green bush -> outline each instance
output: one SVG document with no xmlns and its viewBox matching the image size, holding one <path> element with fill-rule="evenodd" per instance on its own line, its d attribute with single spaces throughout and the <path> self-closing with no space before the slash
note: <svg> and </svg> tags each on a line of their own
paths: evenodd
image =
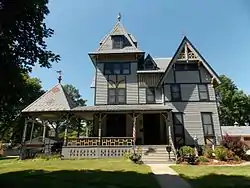
<svg viewBox="0 0 250 188">
<path fill-rule="evenodd" d="M 193 148 L 189 146 L 184 146 L 180 148 L 179 151 L 180 157 L 185 157 L 194 156 L 195 155 L 195 151 L 194 148 Z"/>
<path fill-rule="evenodd" d="M 209 160 L 204 156 L 199 156 L 198 161 L 199 162 L 209 162 Z"/>
<path fill-rule="evenodd" d="M 207 158 L 211 158 L 209 159 L 213 158 L 213 154 L 214 152 L 212 148 L 208 146 L 205 146 L 203 150 L 203 155 Z"/>
<path fill-rule="evenodd" d="M 214 154 L 215 152 L 215 159 L 222 161 L 226 161 L 227 159 L 228 149 L 222 146 L 217 146 L 215 149 Z"/>
<path fill-rule="evenodd" d="M 239 156 L 235 155 L 233 158 L 234 161 L 241 161 L 241 158 Z"/>
</svg>

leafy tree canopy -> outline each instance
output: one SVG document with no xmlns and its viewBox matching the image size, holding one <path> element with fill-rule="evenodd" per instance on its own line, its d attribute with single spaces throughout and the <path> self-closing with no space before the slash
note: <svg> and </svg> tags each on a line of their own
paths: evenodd
<svg viewBox="0 0 250 188">
<path fill-rule="evenodd" d="M 238 122 L 241 126 L 245 124 L 246 121 L 250 122 L 249 118 L 250 114 L 250 96 L 246 94 L 236 86 L 234 82 L 231 79 L 224 75 L 220 75 L 221 85 L 217 86 L 216 90 L 219 94 L 219 104 L 220 120 L 222 125 L 225 125 L 230 126 L 234 124 L 234 122 Z"/>
</svg>

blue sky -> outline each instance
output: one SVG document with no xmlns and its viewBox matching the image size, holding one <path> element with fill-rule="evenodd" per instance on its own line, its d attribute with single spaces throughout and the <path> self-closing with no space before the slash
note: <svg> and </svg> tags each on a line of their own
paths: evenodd
<svg viewBox="0 0 250 188">
<path fill-rule="evenodd" d="M 51 0 L 49 6 L 51 13 L 46 19 L 47 25 L 55 30 L 55 34 L 52 38 L 48 40 L 48 48 L 61 55 L 61 62 L 53 65 L 53 69 L 47 69 L 36 66 L 31 75 L 41 79 L 44 89 L 49 89 L 57 83 L 57 75 L 55 71 L 59 69 L 63 71 L 63 84 L 72 84 L 78 88 L 83 98 L 88 99 L 88 105 L 93 105 L 93 93 L 90 87 L 91 82 L 94 75 L 94 68 L 88 56 L 88 52 L 94 51 L 98 46 L 99 42 L 112 28 L 116 22 L 117 15 L 121 11 L 123 24 L 127 30 L 133 34 L 137 40 L 140 48 L 154 57 L 172 57 L 181 40 L 184 33 L 218 74 L 224 74 L 233 79 L 239 88 L 250 94 L 250 87 L 249 83 L 250 75 L 250 0 L 240 0 L 236 1 L 230 0 L 211 0 L 207 1 L 193 0 L 186 1 L 182 0 L 119 0 L 75 0 L 71 1 Z"/>
</svg>

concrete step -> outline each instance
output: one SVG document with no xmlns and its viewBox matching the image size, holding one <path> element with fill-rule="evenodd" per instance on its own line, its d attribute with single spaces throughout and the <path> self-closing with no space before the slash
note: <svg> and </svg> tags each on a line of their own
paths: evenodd
<svg viewBox="0 0 250 188">
<path fill-rule="evenodd" d="M 142 160 L 150 161 L 150 160 L 154 161 L 163 160 L 167 160 L 170 158 L 166 157 L 142 157 Z M 173 156 L 174 157 L 169 157 L 172 159 L 175 157 Z"/>
<path fill-rule="evenodd" d="M 175 164 L 175 161 L 174 160 L 168 161 L 170 160 L 142 160 L 144 164 Z"/>
</svg>

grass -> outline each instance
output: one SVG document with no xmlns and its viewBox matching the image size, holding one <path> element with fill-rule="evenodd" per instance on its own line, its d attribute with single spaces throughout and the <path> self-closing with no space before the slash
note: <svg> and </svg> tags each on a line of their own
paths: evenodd
<svg viewBox="0 0 250 188">
<path fill-rule="evenodd" d="M 229 166 L 191 166 L 177 165 L 175 166 L 171 166 L 175 171 L 179 173 L 182 178 L 186 180 L 191 184 L 193 188 L 237 188 L 249 188 L 250 186 L 250 166 L 233 166 L 235 167 Z"/>
<path fill-rule="evenodd" d="M 47 187 L 72 188 L 86 187 L 91 188 L 140 188 L 159 188 L 159 186 L 151 173 L 150 168 L 144 165 L 137 165 L 125 159 L 115 159 L 81 160 L 61 160 L 57 159 L 45 160 L 39 159 L 22 161 L 15 159 L 5 159 L 0 161 L 0 188 L 10 187 L 41 188 Z"/>
</svg>

